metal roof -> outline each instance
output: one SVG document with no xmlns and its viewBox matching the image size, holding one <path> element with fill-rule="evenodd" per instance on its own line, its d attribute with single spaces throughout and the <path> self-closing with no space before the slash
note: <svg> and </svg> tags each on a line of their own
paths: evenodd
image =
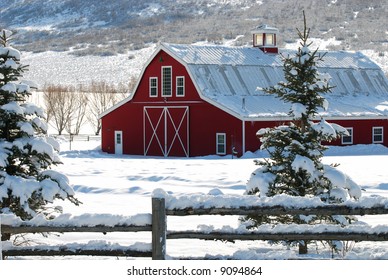
<svg viewBox="0 0 388 280">
<path fill-rule="evenodd" d="M 161 43 L 143 69 L 141 76 L 152 59 L 162 50 L 171 55 L 185 66 L 200 95 L 203 99 L 242 120 L 272 120 L 282 118 L 289 119 L 290 105 L 272 95 L 268 95 L 260 89 L 276 85 L 280 81 L 284 80 L 282 57 L 296 52 L 292 50 L 280 50 L 280 54 L 266 54 L 257 48 L 247 47 L 235 47 L 207 45 L 186 45 Z M 331 78 L 330 85 L 334 86 L 331 92 L 324 96 L 330 104 L 328 110 L 319 113 L 327 118 L 336 118 L 343 119 L 388 118 L 388 80 L 379 66 L 362 53 L 358 52 L 319 52 L 324 55 L 324 60 L 317 65 L 319 72 L 328 74 Z M 100 115 L 101 118 L 132 99 L 137 89 L 125 99 Z"/>
<path fill-rule="evenodd" d="M 276 55 L 265 53 L 256 48 L 240 47 L 166 44 L 160 47 L 185 64 L 200 94 L 208 101 L 242 119 L 273 118 L 286 117 L 290 106 L 274 96 L 266 94 L 257 88 L 264 88 L 276 85 L 280 81 L 284 80 L 282 56 L 286 56 L 295 52 L 290 50 L 280 50 L 280 54 Z M 330 85 L 335 86 L 330 93 L 324 96 L 330 103 L 328 111 L 321 113 L 327 117 L 388 117 L 388 80 L 378 65 L 360 52 L 339 52 L 320 52 L 321 55 L 325 54 L 323 61 L 318 64 L 318 72 L 329 74 L 331 78 Z"/>
</svg>

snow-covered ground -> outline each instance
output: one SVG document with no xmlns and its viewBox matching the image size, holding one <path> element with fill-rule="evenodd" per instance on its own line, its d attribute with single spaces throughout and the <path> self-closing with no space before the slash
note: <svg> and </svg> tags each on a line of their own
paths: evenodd
<svg viewBox="0 0 388 280">
<path fill-rule="evenodd" d="M 230 156 L 223 157 L 211 156 L 187 159 L 183 158 L 168 158 L 108 155 L 99 151 L 99 142 L 73 142 L 70 147 L 69 142 L 62 142 L 61 156 L 64 164 L 55 168 L 69 177 L 77 196 L 84 204 L 78 207 L 66 202 L 59 203 L 64 209 L 64 213 L 71 215 L 96 214 L 113 214 L 129 216 L 151 212 L 151 197 L 154 190 L 158 188 L 176 196 L 203 193 L 220 193 L 238 195 L 243 195 L 250 173 L 256 169 L 252 159 L 266 155 L 260 154 L 248 153 L 239 159 L 234 159 Z M 137 76 L 148 58 L 155 48 L 155 44 L 148 48 L 124 55 L 109 57 L 75 57 L 67 53 L 46 52 L 37 54 L 24 53 L 22 62 L 31 66 L 24 78 L 35 82 L 41 86 L 48 81 L 63 84 L 74 84 L 105 80 L 114 83 L 124 83 L 132 76 Z M 325 163 L 340 163 L 339 169 L 348 175 L 364 189 L 363 196 L 379 195 L 388 198 L 388 174 L 385 169 L 388 162 L 388 148 L 377 145 L 360 145 L 349 147 L 331 147 L 324 158 Z M 191 257 L 216 256 L 220 258 L 232 257 L 236 259 L 293 259 L 299 257 L 295 248 L 287 249 L 281 246 L 272 246 L 264 242 L 244 242 L 228 243 L 207 241 L 167 240 L 167 254 L 171 257 Z M 150 234 L 139 233 L 127 234 L 81 234 L 74 233 L 42 238 L 36 235 L 26 236 L 37 243 L 61 244 L 67 242 L 87 243 L 91 241 L 103 239 L 112 242 L 127 245 L 137 242 L 149 243 L 151 238 Z M 203 228 L 209 225 L 219 228 L 226 226 L 238 227 L 238 217 L 218 216 L 168 217 L 168 229 L 197 229 L 198 224 Z M 388 259 L 388 242 L 362 242 L 355 244 L 348 244 L 352 249 L 342 255 L 336 255 L 335 258 L 360 259 Z M 331 258 L 331 251 L 321 247 L 317 250 L 312 249 L 306 258 Z M 359 218 L 373 225 L 388 224 L 387 216 L 370 216 Z M 379 64 L 386 65 L 385 60 L 388 56 L 377 56 L 373 53 L 368 54 L 383 59 Z M 338 44 L 334 40 L 331 44 Z"/>
<path fill-rule="evenodd" d="M 250 173 L 255 169 L 253 159 L 264 155 L 257 153 L 248 153 L 242 158 L 212 156 L 193 158 L 168 158 L 133 156 L 124 155 L 120 156 L 106 154 L 99 151 L 99 141 L 73 142 L 71 148 L 68 142 L 61 142 L 62 151 L 60 155 L 64 164 L 55 168 L 68 176 L 77 196 L 84 203 L 78 207 L 66 202 L 61 202 L 65 213 L 70 215 L 95 214 L 113 214 L 129 216 L 151 212 L 151 197 L 154 190 L 160 188 L 174 196 L 197 194 L 217 193 L 243 195 Z M 345 172 L 364 189 L 363 196 L 378 196 L 388 197 L 388 175 L 386 168 L 388 161 L 388 148 L 378 145 L 358 145 L 346 147 L 333 147 L 328 150 L 324 158 L 324 163 L 340 163 L 339 169 Z M 232 257 L 238 259 L 290 259 L 299 258 L 296 248 L 287 249 L 280 245 L 272 246 L 264 242 L 246 242 L 226 243 L 219 241 L 167 240 L 167 253 L 171 258 L 180 257 L 191 257 L 216 256 L 220 258 Z M 110 233 L 106 235 L 90 233 L 68 233 L 43 239 L 35 234 L 28 237 L 40 243 L 59 244 L 66 242 L 87 243 L 94 240 L 105 240 L 123 245 L 129 245 L 137 242 L 150 243 L 151 235 L 147 233 Z M 239 227 L 238 217 L 224 216 L 196 216 L 192 217 L 168 217 L 168 230 L 194 229 L 208 225 L 220 228 L 226 226 Z M 335 258 L 356 259 L 388 259 L 388 242 L 362 242 L 354 244 L 347 244 L 353 248 L 341 256 L 336 254 Z M 316 259 L 331 258 L 331 252 L 324 248 L 316 249 L 312 246 L 310 254 L 305 257 Z M 360 218 L 373 226 L 380 224 L 388 224 L 387 216 L 369 216 Z"/>
</svg>

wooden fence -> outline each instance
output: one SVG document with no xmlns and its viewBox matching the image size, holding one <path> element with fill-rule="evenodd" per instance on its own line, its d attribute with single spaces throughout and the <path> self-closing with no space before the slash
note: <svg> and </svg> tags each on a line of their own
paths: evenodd
<svg viewBox="0 0 388 280">
<path fill-rule="evenodd" d="M 152 213 L 151 224 L 139 225 L 126 225 L 120 224 L 108 226 L 104 225 L 86 226 L 43 226 L 21 225 L 16 226 L 2 225 L 1 232 L 15 234 L 21 233 L 66 232 L 98 232 L 102 233 L 113 232 L 151 232 L 152 236 L 149 250 L 140 250 L 132 247 L 108 248 L 103 250 L 84 247 L 76 248 L 70 248 L 65 244 L 61 246 L 54 246 L 41 249 L 24 247 L 3 249 L 3 256 L 57 256 L 80 255 L 148 257 L 157 260 L 166 259 L 167 239 L 237 240 L 321 240 L 388 241 L 388 227 L 373 228 L 365 229 L 365 227 L 349 229 L 345 227 L 331 225 L 323 230 L 312 226 L 301 225 L 299 229 L 297 225 L 279 231 L 268 228 L 263 230 L 256 230 L 240 232 L 214 230 L 208 231 L 168 231 L 167 216 L 218 215 L 235 215 L 239 216 L 250 215 L 282 215 L 286 214 L 297 215 L 381 215 L 388 214 L 388 203 L 365 207 L 338 205 L 328 205 L 316 207 L 302 207 L 296 208 L 279 205 L 273 206 L 256 206 L 232 208 L 200 207 L 196 208 L 190 207 L 182 209 L 169 209 L 166 205 L 165 198 L 152 198 Z"/>
<path fill-rule="evenodd" d="M 102 249 L 100 245 L 97 249 L 94 245 L 88 246 L 88 244 L 65 244 L 57 246 L 24 246 L 7 248 L 3 250 L 3 257 L 12 256 L 93 256 L 140 257 L 152 257 L 151 243 L 146 249 L 147 244 L 141 244 L 142 249 L 139 250 L 138 246 L 134 245 L 126 246 L 113 246 L 109 244 Z M 117 232 L 152 232 L 152 224 L 147 224 L 138 225 L 134 224 L 124 224 L 120 223 L 115 225 L 95 225 L 91 226 L 65 225 L 51 225 L 35 226 L 28 223 L 22 224 L 15 226 L 5 224 L 1 225 L 1 234 L 44 233 L 101 233 L 105 235 L 108 233 Z M 75 216 L 73 220 L 78 219 Z"/>
<path fill-rule="evenodd" d="M 379 204 L 369 207 L 351 207 L 343 205 L 328 205 L 316 207 L 301 207 L 297 208 L 284 206 L 268 206 L 229 208 L 219 208 L 215 207 L 207 208 L 202 207 L 196 208 L 189 207 L 184 209 L 168 209 L 164 198 L 153 198 L 153 213 L 157 212 L 158 216 L 153 218 L 153 228 L 158 231 L 153 231 L 153 247 L 156 252 L 154 255 L 155 259 L 165 259 L 166 253 L 166 239 L 191 239 L 214 240 L 226 240 L 230 241 L 239 240 L 267 240 L 278 241 L 283 240 L 296 241 L 300 240 L 307 241 L 318 240 L 365 241 L 388 241 L 388 228 L 376 229 L 371 228 L 368 231 L 365 227 L 349 229 L 338 226 L 330 225 L 327 230 L 318 226 L 293 225 L 289 228 L 284 228 L 279 231 L 267 227 L 266 229 L 257 231 L 235 232 L 215 230 L 197 231 L 168 231 L 166 222 L 167 216 L 217 215 L 235 215 L 239 216 L 252 215 L 269 215 L 273 216 L 286 214 L 295 215 L 379 215 L 388 214 L 388 208 L 387 204 Z"/>
</svg>

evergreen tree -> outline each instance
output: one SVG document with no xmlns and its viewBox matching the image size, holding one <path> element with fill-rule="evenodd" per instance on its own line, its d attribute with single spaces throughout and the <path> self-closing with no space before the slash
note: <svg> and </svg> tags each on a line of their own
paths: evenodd
<svg viewBox="0 0 388 280">
<path fill-rule="evenodd" d="M 285 82 L 281 82 L 275 86 L 264 90 L 269 94 L 273 94 L 285 102 L 290 103 L 291 107 L 289 114 L 291 121 L 287 124 L 271 128 L 260 129 L 257 133 L 262 143 L 261 148 L 269 153 L 269 158 L 255 163 L 260 166 L 252 175 L 247 185 L 247 195 L 270 196 L 281 194 L 293 196 L 313 197 L 318 196 L 324 203 L 339 203 L 351 198 L 358 199 L 361 195 L 361 190 L 349 177 L 339 171 L 333 166 L 324 165 L 321 161 L 325 147 L 322 143 L 331 141 L 340 135 L 347 133 L 346 129 L 334 124 L 327 123 L 323 118 L 318 122 L 314 121 L 318 116 L 318 111 L 327 109 L 328 103 L 322 95 L 330 93 L 329 76 L 318 72 L 317 64 L 324 59 L 324 55 L 320 54 L 318 50 L 310 51 L 309 30 L 306 26 L 306 20 L 303 12 L 304 20 L 304 31 L 297 30 L 300 40 L 300 46 L 295 54 L 290 54 L 283 56 Z M 287 224 L 294 223 L 298 224 L 331 223 L 345 225 L 354 221 L 355 217 L 345 216 L 320 216 L 308 217 L 297 215 L 269 216 L 255 216 L 245 217 L 251 221 L 253 227 L 265 223 L 276 224 L 283 223 Z M 307 253 L 307 243 L 295 241 L 300 244 L 300 253 Z"/>
<path fill-rule="evenodd" d="M 58 147 L 52 138 L 47 137 L 47 125 L 44 120 L 44 113 L 42 109 L 35 105 L 27 102 L 27 98 L 31 95 L 30 88 L 27 84 L 18 81 L 27 69 L 20 62 L 20 52 L 9 45 L 11 32 L 7 30 L 1 30 L 0 39 L 0 213 L 13 213 L 25 221 L 40 213 L 49 218 L 51 213 L 58 211 L 60 212 L 60 208 L 51 205 L 55 199 L 67 199 L 78 206 L 79 201 L 74 197 L 74 193 L 66 176 L 60 173 L 50 169 L 50 167 L 60 163 L 57 151 L 53 146 Z"/>
</svg>

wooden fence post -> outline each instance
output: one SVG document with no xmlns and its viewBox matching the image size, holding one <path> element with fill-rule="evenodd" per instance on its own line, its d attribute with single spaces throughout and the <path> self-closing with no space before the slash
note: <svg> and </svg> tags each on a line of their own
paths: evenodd
<svg viewBox="0 0 388 280">
<path fill-rule="evenodd" d="M 163 198 L 152 198 L 152 260 L 164 260 L 166 253 L 166 235 L 167 227 L 166 222 L 167 222 L 166 218 L 165 199 Z"/>
</svg>

